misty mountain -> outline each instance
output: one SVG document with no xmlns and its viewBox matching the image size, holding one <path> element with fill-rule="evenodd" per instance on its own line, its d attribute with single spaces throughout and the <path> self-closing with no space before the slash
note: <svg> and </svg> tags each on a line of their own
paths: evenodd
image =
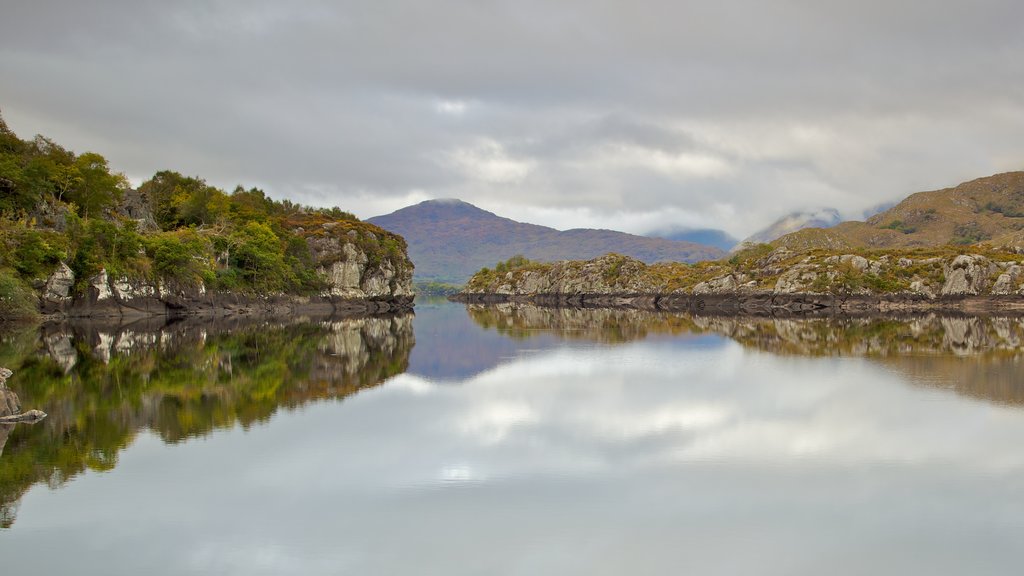
<svg viewBox="0 0 1024 576">
<path fill-rule="evenodd" d="M 767 227 L 762 229 L 743 240 L 742 244 L 748 244 L 769 243 L 781 237 L 806 228 L 830 228 L 840 223 L 842 219 L 838 211 L 832 208 L 822 208 L 813 210 L 796 211 L 782 217 Z"/>
<path fill-rule="evenodd" d="M 562 231 L 539 225 L 518 222 L 481 209 L 463 201 L 447 199 L 426 201 L 367 221 L 402 236 L 407 240 L 409 255 L 415 265 L 415 279 L 419 281 L 438 281 L 462 284 L 476 271 L 519 254 L 533 260 L 550 261 L 569 259 L 590 259 L 613 251 L 650 263 L 667 260 L 690 262 L 720 258 L 726 253 L 717 247 L 690 242 L 638 236 L 612 230 L 576 229 Z"/>
<path fill-rule="evenodd" d="M 650 237 L 670 240 L 690 242 L 715 247 L 725 251 L 731 250 L 740 241 L 724 231 L 716 229 L 703 229 L 675 228 L 655 231 L 645 235 Z"/>
</svg>

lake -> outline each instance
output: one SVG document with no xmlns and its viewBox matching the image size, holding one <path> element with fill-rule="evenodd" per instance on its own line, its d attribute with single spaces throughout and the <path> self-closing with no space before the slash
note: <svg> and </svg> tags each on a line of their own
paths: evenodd
<svg viewBox="0 0 1024 576">
<path fill-rule="evenodd" d="M 877 319 L 789 319 L 706 317 L 633 311 L 461 305 L 429 300 L 418 304 L 415 315 L 358 319 L 292 318 L 283 320 L 144 322 L 126 326 L 87 324 L 5 329 L 0 340 L 0 364 L 16 371 L 9 383 L 24 405 L 50 414 L 41 424 L 0 428 L 0 553 L 6 574 L 258 574 L 631 575 L 686 573 L 734 575 L 1015 574 L 1024 527 L 1024 319 L 925 316 Z"/>
</svg>

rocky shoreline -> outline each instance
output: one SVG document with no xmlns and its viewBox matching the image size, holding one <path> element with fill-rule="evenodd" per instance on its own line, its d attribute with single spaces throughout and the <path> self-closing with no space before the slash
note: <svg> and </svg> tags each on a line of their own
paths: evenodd
<svg viewBox="0 0 1024 576">
<path fill-rule="evenodd" d="M 412 310 L 415 295 L 412 284 L 412 265 L 404 255 L 398 266 L 383 258 L 372 262 L 367 253 L 350 241 L 344 242 L 315 238 L 308 242 L 319 260 L 334 260 L 316 269 L 325 286 L 320 293 L 309 295 L 278 293 L 265 294 L 208 290 L 203 283 L 184 284 L 162 279 L 137 279 L 113 276 L 105 270 L 87 279 L 82 288 L 68 264 L 62 263 L 38 286 L 39 311 L 45 321 L 72 318 L 137 318 L 151 316 L 178 317 L 216 317 L 236 315 L 322 314 L 353 316 Z"/>
<path fill-rule="evenodd" d="M 494 304 L 515 303 L 557 308 L 618 308 L 651 311 L 686 312 L 696 315 L 737 316 L 741 315 L 783 317 L 814 316 L 872 316 L 896 314 L 901 315 L 939 312 L 950 314 L 982 315 L 996 313 L 1013 316 L 1024 315 L 1024 297 L 1002 295 L 964 295 L 933 298 L 912 294 L 872 295 L 773 294 L 711 294 L 697 295 L 675 294 L 515 294 L 461 293 L 448 298 L 453 301 L 470 304 Z"/>
<path fill-rule="evenodd" d="M 158 295 L 135 297 L 112 296 L 100 299 L 93 295 L 69 301 L 63 306 L 42 306 L 43 321 L 52 321 L 84 318 L 101 319 L 133 319 L 149 317 L 166 317 L 171 318 L 190 317 L 216 318 L 243 315 L 247 316 L 311 314 L 315 315 L 360 316 L 413 310 L 414 295 L 370 298 L 347 298 L 329 295 L 300 296 L 285 294 L 263 295 L 236 293 L 207 293 L 166 295 Z"/>
<path fill-rule="evenodd" d="M 519 267 L 498 272 L 483 270 L 452 300 L 468 303 L 529 303 L 548 307 L 626 308 L 722 315 L 770 315 L 775 316 L 908 314 L 938 312 L 957 314 L 1024 314 L 1024 263 L 1016 253 L 921 255 L 884 254 L 868 258 L 857 254 L 801 253 L 767 247 L 770 251 L 737 256 L 727 261 L 689 265 L 674 263 L 649 265 L 614 254 L 588 261 L 569 261 L 547 264 L 528 262 Z"/>
</svg>

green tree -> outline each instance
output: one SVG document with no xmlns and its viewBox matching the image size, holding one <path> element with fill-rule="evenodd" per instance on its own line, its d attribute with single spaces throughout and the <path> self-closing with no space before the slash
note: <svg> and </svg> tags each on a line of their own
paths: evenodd
<svg viewBox="0 0 1024 576">
<path fill-rule="evenodd" d="M 230 203 L 226 194 L 215 187 L 208 185 L 204 180 L 194 177 L 187 177 L 177 172 L 166 170 L 155 173 L 153 177 L 142 184 L 138 190 L 148 197 L 153 205 L 154 217 L 162 229 L 169 230 L 192 225 L 200 226 L 212 224 L 226 218 L 230 209 Z"/>
<path fill-rule="evenodd" d="M 119 202 L 128 183 L 123 174 L 111 172 L 106 159 L 97 153 L 88 152 L 78 156 L 73 166 L 77 171 L 77 185 L 72 186 L 66 193 L 67 199 L 77 204 L 83 217 L 100 216 L 105 211 L 113 208 Z M 71 176 L 75 178 L 72 171 Z"/>
<path fill-rule="evenodd" d="M 279 238 L 267 224 L 252 221 L 247 223 L 231 235 L 232 248 L 230 258 L 232 265 L 240 269 L 243 277 L 254 289 L 271 291 L 282 290 L 294 285 L 294 276 L 284 260 L 282 243 Z"/>
</svg>

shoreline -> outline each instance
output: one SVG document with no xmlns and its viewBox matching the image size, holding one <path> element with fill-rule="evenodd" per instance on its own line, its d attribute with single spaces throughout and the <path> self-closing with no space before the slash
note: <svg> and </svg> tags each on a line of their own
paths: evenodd
<svg viewBox="0 0 1024 576">
<path fill-rule="evenodd" d="M 377 299 L 344 298 L 333 296 L 255 295 L 224 293 L 208 293 L 201 296 L 171 299 L 155 297 L 122 299 L 117 297 L 80 299 L 45 307 L 38 320 L 47 323 L 75 320 L 139 320 L 149 318 L 224 318 L 249 316 L 314 315 L 349 316 L 361 316 L 414 310 L 414 296 L 396 296 Z"/>
<path fill-rule="evenodd" d="M 518 303 L 557 308 L 622 308 L 652 311 L 685 312 L 701 315 L 730 316 L 874 316 L 894 314 L 940 313 L 974 315 L 1000 314 L 1024 317 L 1024 297 L 995 295 L 962 295 L 931 298 L 918 294 L 866 295 L 799 294 L 741 294 L 737 293 L 690 295 L 686 294 L 640 294 L 632 293 L 587 294 L 538 293 L 533 294 L 461 293 L 448 297 L 452 301 L 467 304 L 491 304 Z"/>
</svg>

